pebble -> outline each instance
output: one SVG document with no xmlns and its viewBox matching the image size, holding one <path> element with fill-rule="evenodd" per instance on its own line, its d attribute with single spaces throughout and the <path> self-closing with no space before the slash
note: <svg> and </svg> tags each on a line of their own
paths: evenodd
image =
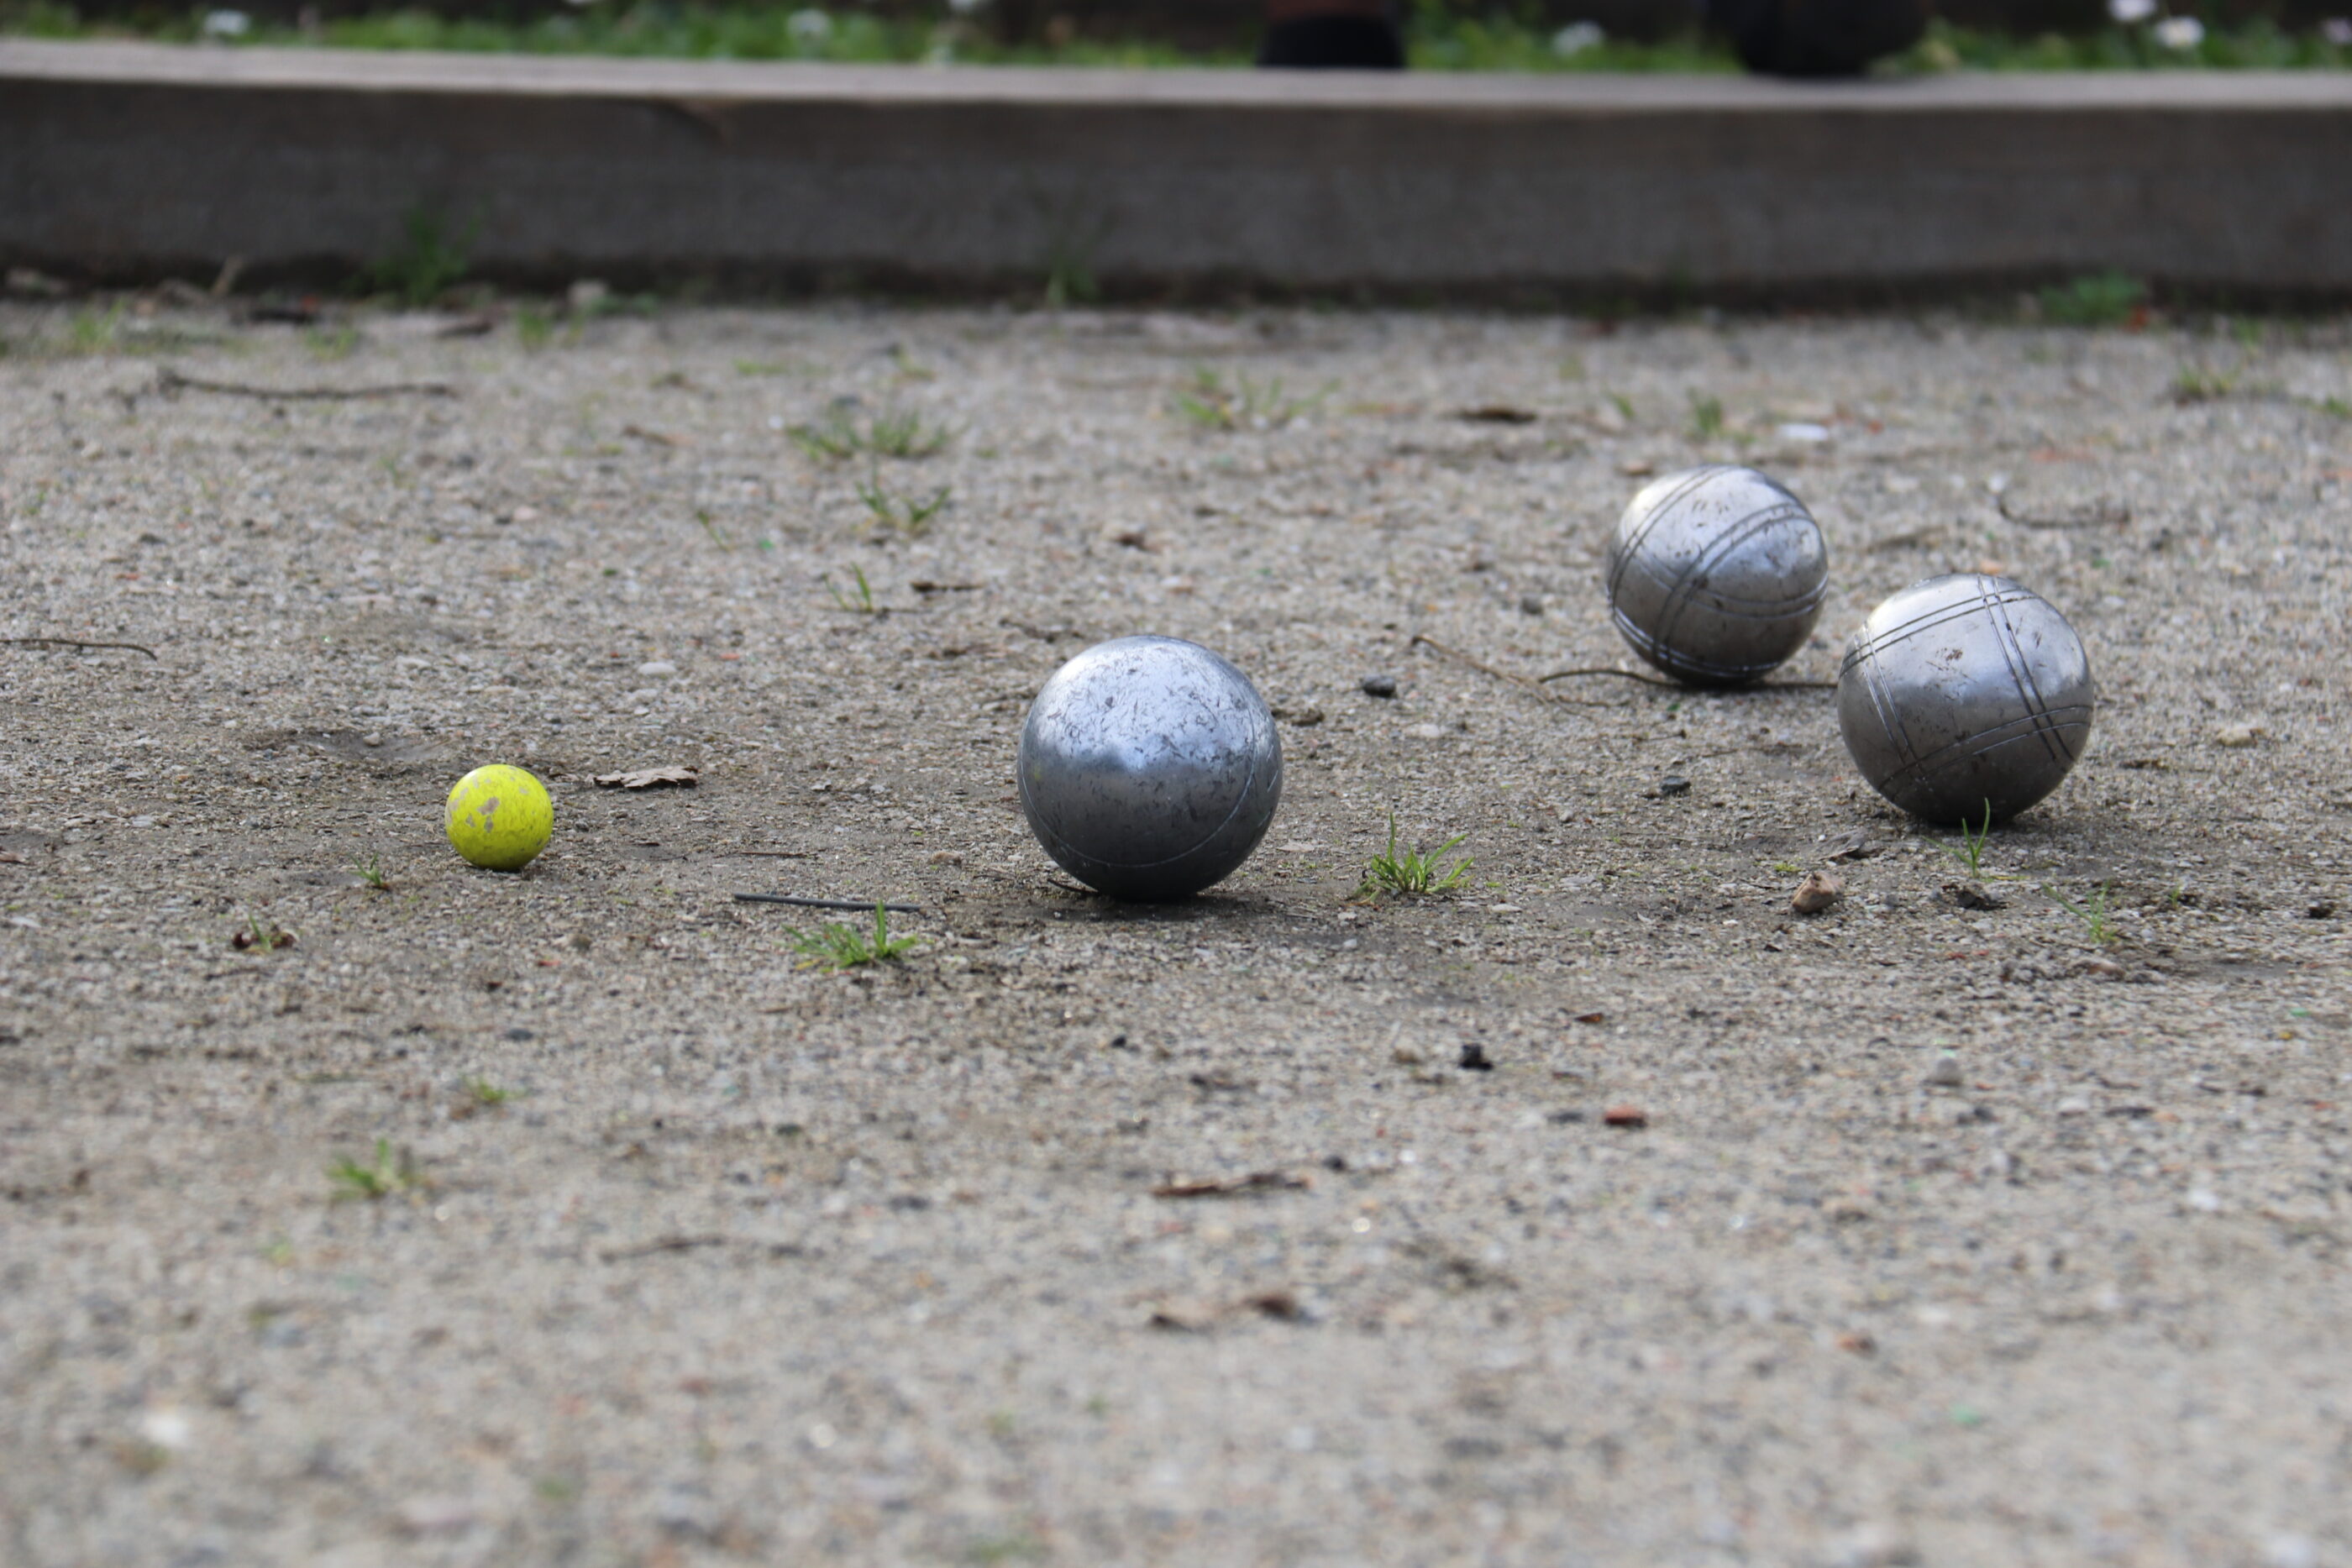
<svg viewBox="0 0 2352 1568">
<path fill-rule="evenodd" d="M 1930 1086 L 1939 1088 L 1960 1088 L 1963 1084 L 1964 1079 L 1960 1062 L 1955 1054 L 1948 1051 L 1941 1054 L 1927 1073 L 1925 1082 Z"/>
<path fill-rule="evenodd" d="M 2006 907 L 2005 901 L 1991 893 L 1979 883 L 1973 880 L 1944 884 L 1943 891 L 1948 900 L 1960 908 L 1983 911 L 1997 910 Z"/>
<path fill-rule="evenodd" d="M 1439 726 L 1430 723 L 1422 723 L 1409 727 L 1405 732 L 1409 737 L 1423 740 L 1434 740 L 1444 738 L 1445 733 Z"/>
<path fill-rule="evenodd" d="M 673 676 L 678 673 L 678 667 L 675 663 L 666 660 L 655 660 L 641 664 L 635 671 L 640 676 L 654 677 Z"/>
<path fill-rule="evenodd" d="M 2234 724 L 2220 727 L 2214 730 L 2211 737 L 2214 745 L 2223 748 L 2244 748 L 2255 746 L 2263 734 L 2262 727 L 2244 724 Z"/>
<path fill-rule="evenodd" d="M 1679 775 L 1669 774 L 1660 779 L 1657 792 L 1661 798 L 1675 798 L 1688 795 L 1692 787 L 1688 779 Z"/>
<path fill-rule="evenodd" d="M 1399 687 L 1398 680 L 1392 674 L 1374 674 L 1364 676 L 1360 683 L 1360 688 L 1364 694 L 1377 698 L 1392 699 L 1397 695 Z"/>
<path fill-rule="evenodd" d="M 1789 907 L 1800 915 L 1814 915 L 1829 908 L 1841 900 L 1844 892 L 1843 882 L 1833 874 L 1824 872 L 1815 872 L 1808 874 L 1791 895 Z"/>
<path fill-rule="evenodd" d="M 1532 593 L 1521 595 L 1518 605 L 1521 613 L 1531 616 L 1539 616 L 1545 612 L 1545 602 L 1539 595 Z"/>
<path fill-rule="evenodd" d="M 1482 1045 L 1476 1042 L 1467 1042 L 1461 1047 L 1457 1065 L 1460 1070 L 1474 1071 L 1492 1071 L 1496 1064 L 1487 1056 Z"/>
</svg>

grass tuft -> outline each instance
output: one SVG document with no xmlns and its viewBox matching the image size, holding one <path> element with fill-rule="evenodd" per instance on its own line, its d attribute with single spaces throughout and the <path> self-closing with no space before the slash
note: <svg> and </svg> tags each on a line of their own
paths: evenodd
<svg viewBox="0 0 2352 1568">
<path fill-rule="evenodd" d="M 2042 318 L 2053 324 L 2095 329 L 2121 325 L 2132 319 L 2147 303 L 2149 292 L 2145 281 L 2119 270 L 2076 277 L 2069 283 L 2042 288 L 2038 295 Z"/>
<path fill-rule="evenodd" d="M 372 1158 L 364 1163 L 347 1155 L 338 1158 L 327 1170 L 334 1201 L 376 1201 L 422 1186 L 422 1181 L 406 1149 L 394 1150 L 387 1138 L 377 1138 Z"/>
<path fill-rule="evenodd" d="M 1443 867 L 1439 862 L 1467 838 L 1457 833 L 1427 853 L 1409 849 L 1400 853 L 1394 811 L 1389 816 L 1387 850 L 1371 859 L 1357 892 L 1357 898 L 1375 900 L 1386 893 L 1404 896 L 1440 896 L 1452 893 L 1463 883 L 1474 862 L 1466 856 Z"/>
<path fill-rule="evenodd" d="M 861 567 L 853 563 L 849 569 L 855 586 L 854 594 L 835 584 L 828 573 L 819 579 L 839 609 L 852 613 L 870 616 L 878 613 L 872 589 Z"/>
<path fill-rule="evenodd" d="M 785 434 L 807 456 L 819 461 L 840 462 L 860 455 L 913 460 L 931 456 L 944 448 L 954 434 L 945 426 L 928 423 L 917 411 L 889 410 L 875 414 L 861 426 L 848 409 L 835 404 L 820 422 L 793 426 Z"/>
<path fill-rule="evenodd" d="M 856 925 L 828 922 L 812 933 L 795 934 L 792 939 L 795 950 L 802 955 L 802 967 L 817 967 L 837 972 L 869 964 L 895 961 L 919 944 L 918 938 L 892 936 L 888 931 L 888 910 L 877 901 L 871 934 Z"/>
<path fill-rule="evenodd" d="M 1973 829 L 1964 817 L 1960 823 L 1961 843 L 1957 847 L 1948 842 L 1937 841 L 1937 848 L 1967 868 L 1971 879 L 1979 877 L 1983 850 L 1989 839 L 1992 812 L 1990 800 L 1985 800 L 1983 821 Z"/>
<path fill-rule="evenodd" d="M 949 505 L 952 490 L 943 486 L 926 497 L 895 494 L 881 484 L 877 476 L 857 484 L 857 496 L 877 525 L 904 537 L 914 538 L 926 534 L 933 518 Z"/>
<path fill-rule="evenodd" d="M 1313 411 L 1329 394 L 1329 386 L 1306 398 L 1286 395 L 1279 377 L 1258 382 L 1244 372 L 1236 372 L 1230 381 L 1211 367 L 1199 366 L 1194 369 L 1190 389 L 1178 394 L 1173 406 L 1179 416 L 1199 428 L 1218 431 L 1265 430 L 1277 427 Z"/>
<path fill-rule="evenodd" d="M 2045 883 L 2041 891 L 2082 923 L 2086 938 L 2095 946 L 2110 947 L 2121 940 L 2122 934 L 2113 918 L 2110 905 L 2111 883 L 2102 883 L 2079 904 Z"/>
</svg>

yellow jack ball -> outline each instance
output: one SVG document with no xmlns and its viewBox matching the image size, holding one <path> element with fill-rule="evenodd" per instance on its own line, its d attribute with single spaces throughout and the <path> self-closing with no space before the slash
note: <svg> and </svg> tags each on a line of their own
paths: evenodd
<svg viewBox="0 0 2352 1568">
<path fill-rule="evenodd" d="M 457 783 L 446 800 L 446 834 L 459 856 L 476 866 L 500 872 L 520 871 L 543 850 L 552 834 L 552 803 L 545 786 L 530 771 L 509 765 L 491 765 L 473 769 Z"/>
</svg>

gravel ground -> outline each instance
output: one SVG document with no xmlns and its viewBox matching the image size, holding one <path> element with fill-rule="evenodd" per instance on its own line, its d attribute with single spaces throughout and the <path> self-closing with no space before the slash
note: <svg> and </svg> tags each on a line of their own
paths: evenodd
<svg viewBox="0 0 2352 1568">
<path fill-rule="evenodd" d="M 249 326 L 202 308 L 0 307 L 0 630 L 154 651 L 0 646 L 0 1559 L 28 1564 L 632 1563 L 2352 1564 L 2352 1425 L 2345 888 L 2352 802 L 2341 729 L 2352 444 L 2347 323 L 2104 334 L 1937 319 L 1624 324 L 1433 314 L 1146 316 L 831 308 L 510 319 L 473 338 L 430 316 Z M 1814 505 L 1834 552 L 1831 606 L 1788 679 L 1820 679 L 1868 606 L 1921 575 L 1998 561 L 2074 618 L 2104 687 L 2092 750 L 2065 788 L 1985 847 L 1986 911 L 1948 902 L 1959 863 L 1857 782 L 1822 690 L 1687 695 L 1596 676 L 1533 691 L 1505 677 L 1622 660 L 1595 590 L 1601 536 L 1644 472 L 1714 455 L 1759 463 Z M 1250 672 L 1282 715 L 1288 793 L 1265 848 L 1231 883 L 1181 907 L 1117 908 L 1058 882 L 1023 827 L 1010 770 L 1026 697 L 1087 641 L 1147 629 L 1204 641 Z M 440 841 L 439 799 L 463 768 L 498 758 L 532 766 L 556 791 L 557 841 L 520 877 L 467 869 Z M 795 967 L 815 914 L 731 901 L 748 888 L 921 903 L 903 963 L 836 974 Z M 1409 841 L 1464 835 L 1472 873 L 1449 900 L 1350 902 L 1391 811 Z M 824 459 L 789 433 L 908 412 L 948 437 L 929 457 Z M 285 389 L 446 382 L 451 393 L 277 401 L 185 383 Z M 693 790 L 604 791 L 592 775 L 673 764 L 703 770 Z M 923 530 L 877 524 L 860 483 L 905 505 L 950 493 Z M 1803 873 L 1832 868 L 1848 891 L 1819 916 L 1787 911 Z M 2106 944 L 2041 889 L 2112 909 Z"/>
</svg>

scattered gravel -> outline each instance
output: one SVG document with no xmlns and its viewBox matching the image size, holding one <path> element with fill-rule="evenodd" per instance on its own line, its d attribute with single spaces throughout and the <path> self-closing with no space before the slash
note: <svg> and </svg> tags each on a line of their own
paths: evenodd
<svg viewBox="0 0 2352 1568">
<path fill-rule="evenodd" d="M 367 313 L 306 330 L 170 308 L 82 327 L 71 301 L 0 306 L 0 632 L 154 650 L 0 644 L 0 1557 L 12 1563 L 2336 1563 L 2352 1552 L 2352 1332 L 2344 1314 L 2351 1009 L 2340 921 L 2352 813 L 2342 732 L 2352 471 L 2345 324 L 2279 324 L 2257 338 L 1993 328 L 1954 319 L 1598 325 L 1519 315 L 664 309 L 461 339 Z M 1681 692 L 1606 679 L 1518 685 L 1412 643 L 1418 632 L 1512 675 L 1624 663 L 1594 580 L 1632 478 L 1706 458 L 1757 462 L 1808 500 L 1833 547 L 1832 596 L 1790 679 L 1831 678 L 1845 631 L 1909 580 L 1993 561 L 2061 606 L 2089 643 L 2105 700 L 2088 758 L 2053 800 L 1990 836 L 1978 880 L 2004 907 L 1955 908 L 1948 856 L 1855 779 L 1823 691 Z M 1178 908 L 1123 909 L 1069 890 L 1027 838 L 1009 772 L 1025 702 L 1060 661 L 1095 639 L 1145 630 L 1198 638 L 1234 659 L 1285 714 L 1286 802 L 1264 850 L 1215 894 Z M 556 841 L 521 876 L 471 872 L 440 842 L 442 792 L 488 760 L 532 766 L 556 792 Z M 738 890 L 915 904 L 903 962 L 835 974 L 795 967 L 824 912 L 733 902 Z M 1325 397 L 1264 429 L 1203 430 L 1173 412 L 1199 365 Z M 1475 857 L 1458 897 L 1353 903 L 1393 810 L 1402 840 Z M 825 461 L 791 432 L 907 410 L 949 440 L 929 458 Z M 281 402 L 197 388 L 447 383 L 457 394 Z M 1830 857 L 1848 896 L 1798 920 L 1788 889 Z M 2237 396 L 2174 402 L 2183 365 L 2233 367 Z M 597 790 L 594 777 L 677 768 L 695 789 Z M 2040 886 L 2108 911 L 2104 943 Z M 1723 434 L 1693 439 L 1695 398 L 1721 402 Z"/>
</svg>

